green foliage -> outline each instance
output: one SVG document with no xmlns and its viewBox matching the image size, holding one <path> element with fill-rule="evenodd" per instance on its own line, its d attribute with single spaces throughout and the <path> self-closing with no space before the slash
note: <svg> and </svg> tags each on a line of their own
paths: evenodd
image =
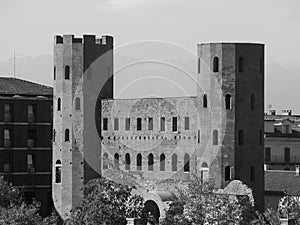
<svg viewBox="0 0 300 225">
<path fill-rule="evenodd" d="M 166 218 L 163 222 L 163 225 L 175 225 L 212 224 L 249 224 L 256 216 L 255 211 L 249 201 L 248 196 L 241 196 L 237 197 L 232 195 L 222 194 L 216 193 L 214 187 L 214 183 L 211 181 L 201 183 L 200 179 L 195 178 L 189 182 L 187 186 L 179 189 L 178 192 L 178 199 L 170 205 L 170 207 L 166 214 Z"/>
<path fill-rule="evenodd" d="M 95 224 L 99 225 L 103 224 L 108 225 L 121 225 L 126 224 L 126 218 L 131 217 L 141 217 L 143 210 L 143 198 L 137 195 L 132 194 L 133 187 L 116 183 L 112 181 L 108 180 L 104 178 L 97 178 L 99 179 L 90 180 L 86 186 L 84 191 L 85 197 L 80 205 L 71 211 L 70 219 L 65 223 L 68 225 L 79 225 L 87 224 L 91 225 Z"/>
<path fill-rule="evenodd" d="M 20 191 L 4 180 L 2 176 L 0 176 L 0 224 L 11 225 L 52 225 L 56 224 L 56 217 L 54 214 L 44 219 L 37 213 L 40 207 L 39 203 L 34 200 L 32 204 L 28 204 L 23 201 L 22 195 Z"/>
</svg>

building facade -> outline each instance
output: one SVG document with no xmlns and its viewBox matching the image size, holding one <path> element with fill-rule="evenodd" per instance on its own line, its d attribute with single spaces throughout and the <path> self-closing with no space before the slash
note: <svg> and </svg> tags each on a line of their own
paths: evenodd
<svg viewBox="0 0 300 225">
<path fill-rule="evenodd" d="M 223 188 L 234 179 L 239 179 L 253 189 L 257 209 L 264 210 L 264 145 L 263 141 L 264 111 L 264 45 L 259 44 L 221 43 L 200 44 L 197 49 L 198 61 L 197 88 L 197 96 L 173 98 L 150 98 L 122 100 L 113 98 L 113 39 L 107 35 L 97 40 L 95 36 L 84 36 L 82 40 L 71 35 L 64 36 L 56 36 L 54 46 L 54 65 L 55 69 L 54 94 L 54 125 L 55 141 L 53 147 L 53 197 L 55 206 L 63 219 L 67 218 L 70 209 L 78 204 L 83 197 L 83 185 L 90 179 L 100 175 L 117 180 L 121 177 L 126 177 L 131 183 L 136 185 L 148 204 L 157 209 L 154 213 L 158 217 L 163 217 L 165 203 L 169 200 L 171 188 L 177 183 L 189 179 L 193 174 L 203 179 L 214 178 L 217 188 Z M 172 184 L 168 185 L 170 179 Z"/>
<path fill-rule="evenodd" d="M 0 157 L 0 173 L 7 180 L 15 186 L 23 188 L 25 200 L 30 202 L 34 198 L 41 203 L 41 207 L 40 212 L 42 216 L 46 216 L 52 212 L 51 180 L 52 156 L 52 97 L 53 95 L 51 87 L 38 84 L 15 78 L 0 77 Z"/>
</svg>

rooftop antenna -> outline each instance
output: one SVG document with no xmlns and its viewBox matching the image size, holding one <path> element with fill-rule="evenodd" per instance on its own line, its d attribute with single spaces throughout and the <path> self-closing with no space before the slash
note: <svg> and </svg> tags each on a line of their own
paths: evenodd
<svg viewBox="0 0 300 225">
<path fill-rule="evenodd" d="M 13 75 L 15 79 L 15 51 L 14 49 L 13 60 Z"/>
</svg>

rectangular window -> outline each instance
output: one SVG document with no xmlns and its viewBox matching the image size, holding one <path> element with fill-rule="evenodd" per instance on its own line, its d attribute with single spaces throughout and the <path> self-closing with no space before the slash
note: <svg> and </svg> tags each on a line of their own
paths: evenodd
<svg viewBox="0 0 300 225">
<path fill-rule="evenodd" d="M 27 157 L 27 171 L 31 173 L 35 172 L 35 155 L 33 154 L 28 154 Z"/>
<path fill-rule="evenodd" d="M 286 147 L 284 151 L 284 161 L 285 163 L 289 163 L 290 161 L 290 148 Z"/>
<path fill-rule="evenodd" d="M 165 117 L 161 117 L 161 119 L 160 123 L 161 121 L 160 125 L 160 129 L 161 131 L 165 131 Z"/>
<path fill-rule="evenodd" d="M 9 122 L 13 121 L 13 105 L 11 104 L 5 104 L 4 107 L 4 122 Z"/>
<path fill-rule="evenodd" d="M 177 117 L 173 117 L 172 120 L 172 131 L 175 132 L 177 131 Z"/>
<path fill-rule="evenodd" d="M 266 147 L 265 150 L 265 162 L 270 162 L 271 160 L 271 148 L 270 147 Z"/>
<path fill-rule="evenodd" d="M 119 119 L 118 118 L 114 118 L 114 130 L 119 130 Z"/>
<path fill-rule="evenodd" d="M 103 130 L 108 130 L 108 118 L 103 118 Z"/>
<path fill-rule="evenodd" d="M 142 130 L 142 119 L 141 118 L 137 118 L 137 130 Z"/>
<path fill-rule="evenodd" d="M 130 130 L 130 118 L 125 118 L 125 130 Z"/>
<path fill-rule="evenodd" d="M 185 130 L 189 130 L 189 117 L 185 117 Z"/>
<path fill-rule="evenodd" d="M 4 147 L 11 147 L 12 145 L 12 130 L 6 129 L 4 131 Z"/>
<path fill-rule="evenodd" d="M 148 130 L 153 130 L 153 118 L 148 118 Z"/>
<path fill-rule="evenodd" d="M 28 122 L 35 122 L 36 118 L 36 105 L 30 105 L 32 104 L 28 105 Z"/>
<path fill-rule="evenodd" d="M 35 129 L 29 129 L 28 132 L 27 146 L 30 147 L 35 147 L 36 145 L 36 139 L 37 133 Z"/>
</svg>

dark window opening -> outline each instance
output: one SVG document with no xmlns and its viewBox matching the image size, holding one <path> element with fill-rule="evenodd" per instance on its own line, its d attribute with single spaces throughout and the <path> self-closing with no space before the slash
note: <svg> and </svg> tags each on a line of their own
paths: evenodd
<svg viewBox="0 0 300 225">
<path fill-rule="evenodd" d="M 162 154 L 160 156 L 160 171 L 165 171 L 165 156 L 166 155 Z"/>
<path fill-rule="evenodd" d="M 56 67 L 54 65 L 53 75 L 54 73 L 54 80 L 56 80 Z"/>
<path fill-rule="evenodd" d="M 184 157 L 184 172 L 189 172 L 190 170 L 190 158 L 188 154 L 185 154 Z"/>
<path fill-rule="evenodd" d="M 214 145 L 218 145 L 218 131 L 217 130 L 213 130 L 213 140 L 212 144 Z"/>
<path fill-rule="evenodd" d="M 103 130 L 108 130 L 108 118 L 103 118 Z"/>
<path fill-rule="evenodd" d="M 203 96 L 203 108 L 207 108 L 208 103 L 207 96 L 205 93 Z"/>
<path fill-rule="evenodd" d="M 231 170 L 230 166 L 226 166 L 225 169 L 225 181 L 229 181 L 231 178 Z"/>
<path fill-rule="evenodd" d="M 213 72 L 219 72 L 219 58 L 218 57 L 214 57 L 213 60 Z"/>
<path fill-rule="evenodd" d="M 142 155 L 139 153 L 137 156 L 137 170 L 142 170 Z"/>
<path fill-rule="evenodd" d="M 57 111 L 60 111 L 61 109 L 61 100 L 62 99 L 58 98 L 57 103 Z"/>
<path fill-rule="evenodd" d="M 137 130 L 140 130 L 138 131 L 142 130 L 142 119 L 141 118 L 137 118 Z"/>
<path fill-rule="evenodd" d="M 130 118 L 125 118 L 125 130 L 130 130 Z"/>
<path fill-rule="evenodd" d="M 148 156 L 148 169 L 149 171 L 153 171 L 154 157 L 152 153 L 151 152 Z"/>
<path fill-rule="evenodd" d="M 200 72 L 201 61 L 200 58 L 198 58 L 198 75 Z"/>
<path fill-rule="evenodd" d="M 69 129 L 65 129 L 65 142 L 71 141 L 70 140 L 70 134 Z"/>
<path fill-rule="evenodd" d="M 76 98 L 75 99 L 75 110 L 78 110 L 79 111 L 81 107 L 80 106 L 80 98 L 78 97 Z"/>
<path fill-rule="evenodd" d="M 70 68 L 67 64 L 67 66 L 65 66 L 65 79 L 68 80 L 70 79 Z"/>
<path fill-rule="evenodd" d="M 225 105 L 226 109 L 231 109 L 232 105 L 231 99 L 231 95 L 230 94 L 226 94 L 225 99 Z"/>
<path fill-rule="evenodd" d="M 200 130 L 198 130 L 198 143 L 200 143 L 201 133 L 200 135 Z"/>
<path fill-rule="evenodd" d="M 114 130 L 119 130 L 119 119 L 118 118 L 114 118 Z"/>
<path fill-rule="evenodd" d="M 119 166 L 119 155 L 120 154 L 116 153 L 114 155 L 114 164 L 115 168 L 117 168 L 118 170 Z"/>
<path fill-rule="evenodd" d="M 189 117 L 185 117 L 185 130 L 189 130 Z"/>
<path fill-rule="evenodd" d="M 290 161 L 290 148 L 286 147 L 284 150 L 284 161 L 285 163 L 289 163 Z"/>
<path fill-rule="evenodd" d="M 165 117 L 161 117 L 161 121 L 160 128 L 161 131 L 165 131 Z"/>
<path fill-rule="evenodd" d="M 177 131 L 177 117 L 173 117 L 172 120 L 172 131 L 175 132 Z"/>
<path fill-rule="evenodd" d="M 61 161 L 59 160 L 57 160 L 55 166 L 55 183 L 61 183 Z"/>
<path fill-rule="evenodd" d="M 126 153 L 125 158 L 125 170 L 130 170 L 130 154 L 128 153 Z"/>
<path fill-rule="evenodd" d="M 177 156 L 178 155 L 174 154 L 172 156 L 172 171 L 177 171 Z"/>
<path fill-rule="evenodd" d="M 153 118 L 148 118 L 148 130 L 153 130 Z"/>
</svg>

